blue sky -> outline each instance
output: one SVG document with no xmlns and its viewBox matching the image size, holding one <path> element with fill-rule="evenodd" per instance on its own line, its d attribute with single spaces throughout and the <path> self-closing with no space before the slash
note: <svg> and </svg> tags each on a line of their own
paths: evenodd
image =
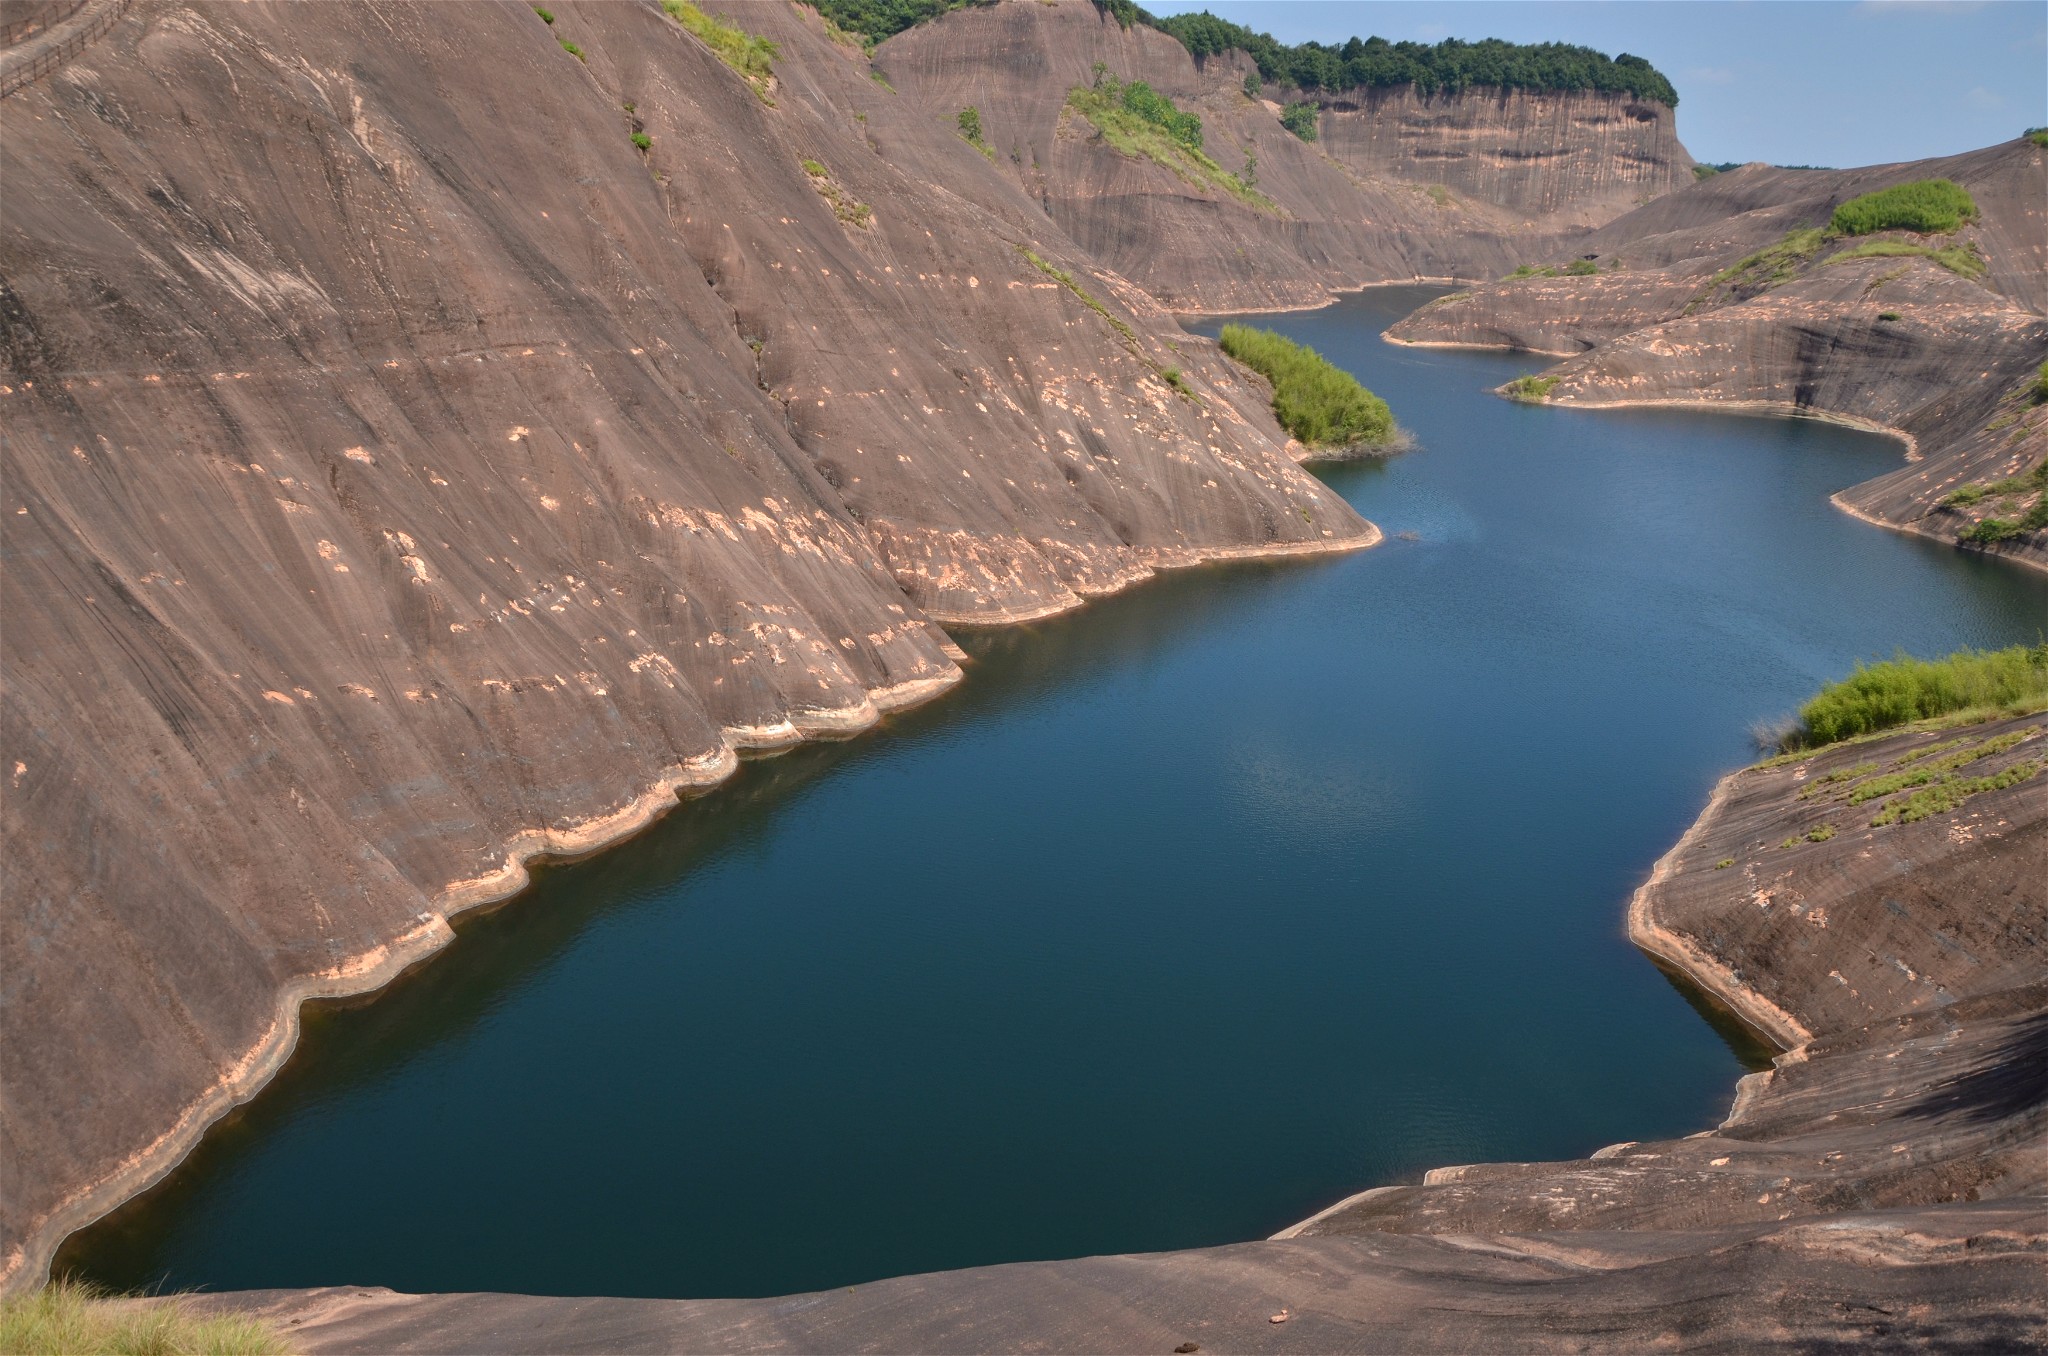
<svg viewBox="0 0 2048 1356">
<path fill-rule="evenodd" d="M 1445 37 L 1569 41 L 1614 54 L 1625 51 L 1646 57 L 1670 78 L 1680 94 L 1677 130 L 1696 159 L 1711 162 L 1752 160 L 1843 167 L 1956 153 L 2009 139 L 2028 127 L 2048 125 L 2048 0 L 1431 0 L 1153 0 L 1145 6 L 1159 14 L 1205 9 L 1288 42 L 1340 42 L 1353 35 L 1435 42 Z"/>
</svg>

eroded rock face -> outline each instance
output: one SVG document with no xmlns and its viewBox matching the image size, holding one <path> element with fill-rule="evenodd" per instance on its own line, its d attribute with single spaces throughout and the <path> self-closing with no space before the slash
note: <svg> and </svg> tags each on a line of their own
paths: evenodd
<svg viewBox="0 0 2048 1356">
<path fill-rule="evenodd" d="M 783 46 L 773 85 L 758 92 L 651 5 L 556 3 L 552 28 L 524 5 L 216 5 L 140 3 L 70 64 L 7 98 L 0 242 L 6 649 L 0 728 L 6 842 L 0 1279 L 36 1276 L 58 1237 L 148 1182 L 282 1061 L 304 996 L 370 989 L 448 940 L 447 913 L 518 889 L 528 856 L 593 849 L 731 770 L 735 749 L 850 732 L 959 678 L 938 619 L 1000 620 L 1060 610 L 1168 564 L 1369 545 L 1377 533 L 1295 465 L 1259 394 L 1130 284 L 1100 270 L 968 146 L 933 129 L 795 7 L 735 6 Z M 982 176 L 972 198 L 939 186 Z"/>
<path fill-rule="evenodd" d="M 999 174 L 1011 179 L 1090 254 L 1179 312 L 1320 306 L 1335 289 L 1416 278 L 1489 277 L 1553 253 L 1566 240 L 1690 179 L 1691 160 L 1676 140 L 1670 110 L 1619 96 L 1486 91 L 1430 99 L 1406 89 L 1342 95 L 1322 117 L 1320 141 L 1306 144 L 1278 123 L 1282 89 L 1255 100 L 1243 94 L 1244 77 L 1255 69 L 1242 52 L 1213 57 L 1199 66 L 1176 39 L 1141 25 L 1125 30 L 1087 0 L 1029 1 L 961 11 L 894 36 L 878 50 L 877 66 L 936 126 L 951 128 L 961 108 L 976 107 Z M 1092 84 L 1097 62 L 1117 80 L 1145 81 L 1203 119 L 1205 151 L 1227 172 L 1251 177 L 1269 207 L 1188 180 L 1154 162 L 1121 155 L 1065 105 L 1070 90 Z"/>
<path fill-rule="evenodd" d="M 1747 167 L 1653 202 L 1578 241 L 1606 270 L 1597 275 L 1505 279 L 1432 303 L 1389 332 L 1403 342 L 1502 346 L 1573 357 L 1543 375 L 1556 380 L 1546 399 L 1575 405 L 1682 404 L 1810 413 L 1898 432 L 1908 440 L 1908 467 L 1838 495 L 1841 506 L 1875 522 L 1953 542 L 1998 507 L 1944 504 L 1964 484 L 2002 481 L 2048 461 L 2048 412 L 2031 393 L 2039 365 L 2048 353 L 2048 169 L 2042 149 L 2022 140 L 1966 155 L 1852 171 L 1806 172 Z M 1891 232 L 1880 245 L 1972 250 L 1985 276 L 1969 278 L 1930 258 L 1908 254 L 1830 261 L 1842 244 L 1821 245 L 1781 266 L 1770 260 L 1739 272 L 1741 263 L 1799 230 L 1824 225 L 1838 202 L 1894 183 L 1948 177 L 1971 192 L 1981 216 L 1955 235 L 1930 241 Z M 1988 549 L 2048 569 L 2048 532 L 2023 533 Z"/>
</svg>

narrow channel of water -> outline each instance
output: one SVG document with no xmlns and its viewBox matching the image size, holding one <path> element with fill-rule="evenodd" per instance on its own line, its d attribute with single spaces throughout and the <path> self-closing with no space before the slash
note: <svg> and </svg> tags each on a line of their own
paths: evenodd
<svg viewBox="0 0 2048 1356">
<path fill-rule="evenodd" d="M 1209 1244 L 1262 1236 L 1347 1193 L 1446 1163 L 1581 1155 L 1616 1140 L 1689 1133 L 1719 1119 L 1741 1068 L 1736 1053 L 1622 937 L 1626 896 L 1696 814 L 1716 776 L 1752 756 L 1746 733 L 1861 657 L 2032 641 L 2048 626 L 2048 579 L 1866 526 L 1830 508 L 1828 493 L 1896 464 L 1895 442 L 1816 423 L 1651 412 L 1583 413 L 1507 405 L 1484 391 L 1540 360 L 1387 346 L 1378 333 L 1429 294 L 1397 288 L 1262 322 L 1316 345 L 1389 399 L 1421 449 L 1387 466 L 1338 467 L 1326 478 L 1389 534 L 1382 549 L 1338 559 L 1185 572 L 1042 625 L 962 637 L 977 659 L 964 688 L 859 740 L 763 761 L 629 845 L 544 877 L 511 908 L 458 923 L 458 945 L 372 1003 L 310 1014 L 301 1052 L 258 1102 L 212 1136 L 172 1181 L 75 1242 L 60 1263 L 113 1285 L 230 1288 L 327 1284 L 655 1296 L 762 1295 L 1004 1260 Z"/>
</svg>

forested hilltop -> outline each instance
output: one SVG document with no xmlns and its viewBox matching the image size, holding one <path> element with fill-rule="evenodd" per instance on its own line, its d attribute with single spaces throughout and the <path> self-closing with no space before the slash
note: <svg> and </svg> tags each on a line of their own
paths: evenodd
<svg viewBox="0 0 2048 1356">
<path fill-rule="evenodd" d="M 1127 28 L 1141 23 L 1173 36 L 1198 60 L 1235 50 L 1250 54 L 1263 80 L 1308 91 L 1339 91 L 1412 85 L 1424 95 L 1484 86 L 1531 90 L 1627 93 L 1675 108 L 1679 99 L 1672 84 L 1646 60 L 1626 53 L 1612 58 L 1588 48 L 1562 43 L 1517 44 L 1493 38 L 1470 42 L 1451 37 L 1435 45 L 1353 37 L 1338 47 L 1312 41 L 1292 45 L 1205 12 L 1156 17 L 1129 0 L 1095 0 L 1097 7 Z M 875 42 L 951 10 L 991 3 L 995 0 L 804 0 L 841 28 Z"/>
</svg>

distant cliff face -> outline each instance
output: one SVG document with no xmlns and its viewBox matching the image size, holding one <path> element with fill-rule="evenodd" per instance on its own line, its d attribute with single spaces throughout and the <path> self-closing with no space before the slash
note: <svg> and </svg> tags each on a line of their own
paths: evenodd
<svg viewBox="0 0 2048 1356">
<path fill-rule="evenodd" d="M 1603 93 L 1480 89 L 1458 94 L 1424 95 L 1407 88 L 1356 91 L 1327 100 L 1318 128 L 1323 149 L 1346 167 L 1362 174 L 1444 185 L 1454 194 L 1560 224 L 1598 225 L 1692 181 L 1692 159 L 1677 140 L 1673 110 L 1659 103 Z"/>
<path fill-rule="evenodd" d="M 1584 227 L 1608 220 L 1690 178 L 1691 160 L 1675 140 L 1670 110 L 1619 96 L 1487 90 L 1430 99 L 1406 89 L 1344 95 L 1322 119 L 1322 139 L 1305 143 L 1279 123 L 1279 90 L 1253 100 L 1242 91 L 1251 59 L 1236 52 L 1197 63 L 1176 39 L 1140 24 L 1124 30 L 1087 0 L 1028 1 L 955 12 L 900 34 L 881 46 L 876 63 L 938 125 L 949 127 L 961 108 L 976 107 L 998 166 L 1089 252 L 1178 311 L 1319 305 L 1333 289 L 1419 277 L 1488 278 L 1547 255 Z M 1117 80 L 1144 81 L 1203 119 L 1204 150 L 1223 170 L 1249 179 L 1271 204 L 1265 208 L 1116 150 L 1064 106 L 1071 90 L 1091 84 L 1097 65 Z"/>
<path fill-rule="evenodd" d="M 516 890 L 530 855 L 593 849 L 732 768 L 735 749 L 854 730 L 959 678 L 938 618 L 995 621 L 1054 612 L 1175 563 L 1369 545 L 1376 532 L 1293 463 L 1262 395 L 1128 283 L 1099 269 L 977 152 L 872 79 L 860 53 L 828 42 L 816 14 L 787 5 L 731 5 L 782 48 L 758 91 L 653 6 L 552 0 L 552 27 L 523 4 L 139 4 L 64 66 L 7 98 L 0 150 L 0 400 L 5 681 L 0 687 L 0 824 L 9 847 L 0 930 L 0 1282 L 38 1274 L 57 1237 L 150 1181 L 289 1052 L 303 996 L 369 989 L 449 939 L 448 913 Z"/>
</svg>

